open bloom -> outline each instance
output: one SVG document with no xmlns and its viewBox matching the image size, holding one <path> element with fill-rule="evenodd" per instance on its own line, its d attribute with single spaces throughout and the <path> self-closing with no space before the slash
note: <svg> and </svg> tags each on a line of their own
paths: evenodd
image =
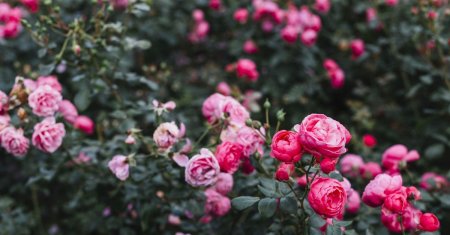
<svg viewBox="0 0 450 235">
<path fill-rule="evenodd" d="M 207 189 L 205 192 L 206 199 L 205 208 L 204 210 L 207 215 L 219 216 L 223 216 L 228 213 L 228 212 L 231 208 L 231 202 L 229 198 L 217 192 L 213 189 Z"/>
<path fill-rule="evenodd" d="M 448 180 L 445 177 L 432 172 L 427 172 L 421 176 L 420 187 L 427 190 L 438 189 L 442 189 L 448 186 L 449 184 Z"/>
<path fill-rule="evenodd" d="M 62 115 L 67 122 L 73 124 L 78 116 L 78 112 L 76 108 L 72 102 L 68 100 L 62 100 L 59 104 L 59 108 L 58 110 Z"/>
<path fill-rule="evenodd" d="M 259 75 L 255 62 L 249 59 L 239 59 L 236 65 L 236 73 L 238 78 L 243 78 L 248 80 L 249 81 L 255 81 L 258 79 Z"/>
<path fill-rule="evenodd" d="M 228 125 L 227 129 L 223 130 L 220 137 L 223 142 L 228 141 L 233 143 L 237 143 L 243 146 L 243 156 L 248 157 L 257 152 L 261 155 L 263 154 L 263 147 L 265 140 L 263 133 L 262 133 L 257 130 L 247 126 L 235 125 Z"/>
<path fill-rule="evenodd" d="M 66 133 L 63 123 L 56 123 L 55 118 L 49 116 L 39 123 L 34 126 L 34 131 L 32 137 L 32 144 L 40 150 L 48 153 L 52 153 L 56 151 L 61 145 L 64 137 Z"/>
<path fill-rule="evenodd" d="M 238 101 L 233 98 L 228 96 L 224 96 L 218 93 L 215 93 L 207 98 L 204 102 L 202 106 L 202 111 L 203 115 L 207 120 L 211 124 L 216 122 L 223 118 L 228 117 L 230 122 L 239 125 L 244 125 L 246 120 L 250 117 L 250 115 L 244 106 L 239 103 Z"/>
<path fill-rule="evenodd" d="M 62 100 L 62 96 L 59 92 L 48 85 L 40 86 L 29 95 L 28 99 L 29 105 L 32 109 L 34 114 L 38 116 L 44 117 L 51 116 L 59 109 L 59 104 Z"/>
<path fill-rule="evenodd" d="M 62 86 L 59 82 L 56 76 L 41 76 L 37 79 L 36 83 L 38 87 L 47 85 L 51 87 L 57 91 L 60 92 L 62 92 Z"/>
<path fill-rule="evenodd" d="M 208 149 L 202 148 L 200 151 L 200 153 L 191 158 L 188 162 L 185 169 L 185 178 L 186 182 L 195 187 L 202 186 L 207 186 L 211 185 L 215 183 L 220 172 L 220 167 L 214 155 Z"/>
<path fill-rule="evenodd" d="M 400 172 L 400 166 L 402 165 L 406 165 L 407 162 L 417 161 L 420 157 L 419 153 L 415 150 L 412 150 L 408 152 L 408 150 L 405 145 L 398 144 L 388 148 L 383 154 L 382 157 L 382 164 L 385 169 L 390 173 L 394 174 Z"/>
<path fill-rule="evenodd" d="M 398 214 L 386 209 L 382 209 L 381 220 L 383 224 L 389 230 L 393 232 L 399 233 L 402 231 L 402 227 L 406 231 L 411 231 L 417 228 L 418 227 L 420 218 L 422 214 L 422 212 L 411 206 L 408 206 L 405 210 L 403 214 L 401 216 L 403 224 L 403 225 L 400 224 L 399 216 Z"/>
<path fill-rule="evenodd" d="M 184 124 L 181 124 L 180 129 L 179 129 L 175 123 L 176 122 L 167 122 L 159 125 L 153 134 L 153 138 L 157 146 L 161 149 L 165 150 L 170 149 L 183 135 L 184 137 L 185 129 Z"/>
<path fill-rule="evenodd" d="M 123 181 L 125 181 L 129 176 L 129 166 L 127 157 L 122 155 L 117 155 L 113 157 L 113 159 L 108 162 L 108 166 L 110 170 L 114 173 L 117 178 Z"/>
<path fill-rule="evenodd" d="M 222 172 L 226 172 L 232 174 L 237 171 L 238 167 L 239 169 L 240 160 L 242 157 L 243 148 L 241 144 L 228 142 L 224 142 L 217 146 L 217 148 L 215 154 L 216 157 L 219 165 Z"/>
<path fill-rule="evenodd" d="M 399 214 L 403 214 L 403 213 L 409 205 L 406 194 L 400 191 L 387 195 L 385 199 L 383 206 L 383 208 L 384 208 L 391 211 L 391 212 Z"/>
<path fill-rule="evenodd" d="M 324 216 L 326 218 L 342 218 L 345 204 L 347 199 L 347 194 L 344 188 L 340 182 L 334 179 L 328 178 L 317 178 L 311 185 L 311 189 L 308 195 L 308 200 L 311 206 L 317 214 Z"/>
<path fill-rule="evenodd" d="M 361 156 L 353 154 L 345 154 L 347 155 L 343 156 L 340 162 L 341 173 L 347 176 L 352 177 L 356 177 L 360 175 L 360 169 L 364 164 L 364 162 Z"/>
<path fill-rule="evenodd" d="M 275 134 L 272 140 L 271 149 L 271 156 L 275 158 L 280 161 L 288 163 L 294 163 L 299 161 L 301 156 L 302 147 L 298 140 L 298 133 L 292 131 L 282 130 Z"/>
<path fill-rule="evenodd" d="M 27 153 L 29 146 L 29 140 L 24 136 L 23 131 L 22 129 L 16 129 L 13 127 L 7 127 L 0 132 L 0 138 L 2 147 L 9 153 L 17 157 L 22 157 Z"/>
<path fill-rule="evenodd" d="M 296 125 L 295 129 L 299 134 L 301 143 L 304 149 L 317 157 L 338 157 L 347 151 L 345 145 L 351 140 L 351 136 L 347 129 L 341 124 L 333 119 L 321 114 L 311 114 L 304 118 L 300 125 Z"/>
<path fill-rule="evenodd" d="M 212 188 L 223 195 L 225 195 L 232 191 L 233 185 L 233 177 L 231 174 L 225 173 L 220 173 L 217 178 L 217 180 L 215 184 Z"/>
<path fill-rule="evenodd" d="M 402 179 L 400 175 L 392 176 L 383 173 L 376 176 L 375 179 L 371 180 L 364 190 L 362 198 L 363 202 L 372 207 L 376 207 L 380 206 L 384 203 L 386 196 L 397 191 L 401 189 L 402 185 Z"/>
</svg>

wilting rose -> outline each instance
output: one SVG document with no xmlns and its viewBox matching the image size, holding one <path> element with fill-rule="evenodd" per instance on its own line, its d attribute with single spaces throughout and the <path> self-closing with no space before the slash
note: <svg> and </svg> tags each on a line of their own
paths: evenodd
<svg viewBox="0 0 450 235">
<path fill-rule="evenodd" d="M 108 166 L 110 170 L 114 173 L 116 177 L 122 181 L 125 181 L 129 176 L 129 169 L 128 158 L 125 156 L 121 155 L 117 155 L 113 157 L 113 159 L 108 162 Z"/>
<path fill-rule="evenodd" d="M 59 92 L 62 92 L 62 86 L 59 82 L 56 76 L 42 76 L 38 78 L 36 82 L 37 86 L 38 87 L 47 85 Z"/>
<path fill-rule="evenodd" d="M 437 231 L 440 227 L 440 222 L 436 216 L 434 214 L 430 213 L 424 213 L 420 218 L 420 220 L 419 229 L 425 231 L 429 232 L 433 232 Z"/>
<path fill-rule="evenodd" d="M 207 214 L 217 216 L 223 216 L 228 213 L 228 212 L 231 208 L 231 203 L 229 198 L 217 192 L 213 189 L 207 189 L 205 192 L 206 199 L 205 208 L 204 210 L 206 215 Z"/>
<path fill-rule="evenodd" d="M 271 149 L 271 156 L 275 158 L 280 161 L 288 163 L 294 163 L 300 161 L 301 155 L 302 147 L 298 140 L 299 136 L 297 132 L 282 130 L 275 134 L 272 140 Z"/>
<path fill-rule="evenodd" d="M 58 91 L 47 85 L 43 85 L 45 86 L 40 86 L 29 95 L 28 100 L 29 105 L 32 109 L 34 114 L 38 116 L 44 117 L 51 116 L 59 109 L 59 104 L 62 100 L 62 96 Z"/>
<path fill-rule="evenodd" d="M 360 175 L 360 169 L 364 164 L 364 162 L 361 156 L 353 154 L 345 154 L 347 155 L 343 156 L 340 162 L 340 169 L 342 174 L 347 176 L 350 177 L 356 177 Z"/>
<path fill-rule="evenodd" d="M 358 192 L 352 189 L 350 194 L 347 196 L 346 211 L 347 212 L 352 214 L 356 214 L 359 210 L 361 202 L 360 196 Z"/>
<path fill-rule="evenodd" d="M 345 204 L 347 199 L 347 195 L 345 190 L 340 182 L 334 179 L 328 178 L 317 178 L 311 185 L 311 189 L 308 195 L 308 200 L 311 206 L 316 213 L 327 218 L 342 218 Z"/>
<path fill-rule="evenodd" d="M 360 173 L 363 178 L 368 179 L 372 179 L 376 177 L 378 175 L 382 173 L 382 170 L 380 165 L 376 162 L 366 162 L 360 169 Z"/>
<path fill-rule="evenodd" d="M 76 108 L 72 102 L 68 100 L 62 100 L 59 104 L 59 108 L 58 110 L 62 115 L 67 122 L 73 124 L 78 116 L 78 112 Z"/>
<path fill-rule="evenodd" d="M 24 136 L 23 131 L 22 129 L 16 129 L 13 127 L 5 127 L 0 133 L 0 138 L 2 147 L 9 153 L 17 157 L 23 157 L 27 153 L 29 146 L 29 140 Z"/>
<path fill-rule="evenodd" d="M 75 119 L 73 126 L 74 124 L 74 128 L 78 129 L 87 134 L 90 135 L 94 133 L 94 129 L 95 125 L 91 118 L 81 115 Z"/>
<path fill-rule="evenodd" d="M 184 134 L 184 124 L 181 124 L 181 128 L 179 129 L 175 123 L 176 122 L 167 122 L 159 125 L 153 134 L 153 138 L 158 148 L 165 150 L 170 149 Z"/>
<path fill-rule="evenodd" d="M 226 172 L 232 174 L 237 171 L 238 167 L 239 169 L 240 159 L 242 158 L 242 154 L 243 148 L 241 144 L 228 142 L 224 142 L 217 146 L 217 148 L 215 154 L 216 157 L 219 165 L 222 172 Z"/>
<path fill-rule="evenodd" d="M 292 163 L 286 163 L 282 162 L 278 167 L 275 174 L 275 179 L 279 181 L 288 181 L 290 177 L 290 175 L 294 172 L 295 168 L 294 164 Z"/>
<path fill-rule="evenodd" d="M 200 151 L 200 153 L 192 157 L 188 162 L 185 169 L 185 178 L 186 182 L 195 187 L 202 186 L 207 186 L 211 185 L 215 183 L 220 172 L 220 167 L 215 157 L 208 149 L 202 148 Z"/>
<path fill-rule="evenodd" d="M 384 225 L 389 230 L 393 232 L 400 233 L 402 230 L 402 226 L 405 231 L 411 231 L 417 228 L 419 224 L 420 218 L 422 214 L 419 210 L 416 209 L 411 206 L 408 206 L 404 212 L 402 216 L 403 227 L 400 223 L 399 216 L 397 213 L 390 212 L 392 211 L 386 209 L 382 209 L 381 214 L 381 220 Z"/>
<path fill-rule="evenodd" d="M 295 129 L 300 134 L 300 141 L 304 149 L 311 153 L 316 157 L 320 157 L 324 156 L 329 157 L 337 157 L 346 152 L 345 144 L 349 143 L 351 136 L 347 129 L 340 123 L 322 114 L 312 114 L 304 118 L 304 119 L 300 125 L 296 125 Z"/>
<path fill-rule="evenodd" d="M 380 206 L 384 203 L 386 196 L 397 191 L 401 189 L 402 185 L 402 178 L 400 175 L 392 176 L 383 173 L 376 176 L 375 179 L 371 180 L 364 190 L 362 198 L 363 202 L 368 205 L 372 207 L 376 207 Z"/>
<path fill-rule="evenodd" d="M 391 211 L 391 212 L 399 214 L 403 214 L 403 213 L 409 205 L 408 201 L 407 200 L 406 194 L 402 193 L 401 191 L 397 191 L 397 192 L 387 195 L 384 201 L 383 208 L 384 208 Z"/>
<path fill-rule="evenodd" d="M 225 173 L 220 173 L 217 178 L 217 180 L 215 184 L 212 188 L 223 195 L 225 195 L 232 191 L 233 185 L 233 177 L 231 174 Z"/>
<path fill-rule="evenodd" d="M 34 146 L 40 150 L 48 153 L 52 153 L 56 151 L 61 145 L 64 137 L 66 133 L 63 123 L 56 123 L 55 118 L 53 117 L 47 117 L 42 121 L 34 126 L 34 131 L 32 137 L 32 142 L 33 146 Z"/>
</svg>

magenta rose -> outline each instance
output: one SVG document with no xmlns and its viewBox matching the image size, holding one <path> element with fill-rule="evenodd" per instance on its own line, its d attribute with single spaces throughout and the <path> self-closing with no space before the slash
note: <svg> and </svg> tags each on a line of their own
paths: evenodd
<svg viewBox="0 0 450 235">
<path fill-rule="evenodd" d="M 129 168 L 128 159 L 126 156 L 120 155 L 115 155 L 108 163 L 108 168 L 113 172 L 116 177 L 122 181 L 125 181 L 129 176 Z"/>
<path fill-rule="evenodd" d="M 311 188 L 308 196 L 308 200 L 311 206 L 316 213 L 326 218 L 342 218 L 346 201 L 347 199 L 347 194 L 341 182 L 334 179 L 321 177 L 317 179 L 311 184 Z"/>
<path fill-rule="evenodd" d="M 226 142 L 224 142 L 219 145 L 218 145 L 216 150 L 215 155 L 219 164 L 220 168 L 222 172 L 226 172 L 232 174 L 237 171 L 238 167 L 239 169 L 240 159 L 242 158 L 242 154 L 243 148 L 240 144 L 236 143 Z"/>
<path fill-rule="evenodd" d="M 248 59 L 239 59 L 236 66 L 236 73 L 238 78 L 243 78 L 248 80 L 249 81 L 255 81 L 258 79 L 259 75 L 256 65 L 252 60 Z"/>
<path fill-rule="evenodd" d="M 380 206 L 384 203 L 386 196 L 397 191 L 401 189 L 402 185 L 402 179 L 401 175 L 391 176 L 383 173 L 376 176 L 375 179 L 371 180 L 364 190 L 362 197 L 363 202 L 368 205 L 372 207 L 376 207 Z"/>
<path fill-rule="evenodd" d="M 294 172 L 295 168 L 294 164 L 292 163 L 286 163 L 282 162 L 278 167 L 275 174 L 275 179 L 279 181 L 288 181 L 290 177 L 290 175 Z"/>
<path fill-rule="evenodd" d="M 421 215 L 420 220 L 419 229 L 425 231 L 429 232 L 433 232 L 437 231 L 440 227 L 440 223 L 439 219 L 433 214 L 431 213 L 425 213 Z"/>
<path fill-rule="evenodd" d="M 217 180 L 215 184 L 212 188 L 216 191 L 223 195 L 225 195 L 232 191 L 233 185 L 233 177 L 231 174 L 225 173 L 220 173 L 217 178 Z"/>
<path fill-rule="evenodd" d="M 75 120 L 73 126 L 74 124 L 74 128 L 78 129 L 86 134 L 90 135 L 94 133 L 94 129 L 95 125 L 92 119 L 86 116 L 82 115 L 79 115 Z"/>
<path fill-rule="evenodd" d="M 205 214 L 216 216 L 223 216 L 228 213 L 228 212 L 231 208 L 231 202 L 229 198 L 217 192 L 213 189 L 207 189 L 205 192 L 206 201 L 205 206 Z"/>
<path fill-rule="evenodd" d="M 22 129 L 16 129 L 13 127 L 5 127 L 0 133 L 0 138 L 2 147 L 9 153 L 17 157 L 24 157 L 27 152 L 29 148 L 29 140 L 24 136 L 23 131 Z"/>
<path fill-rule="evenodd" d="M 295 129 L 299 134 L 300 138 L 300 142 L 305 150 L 317 157 L 338 157 L 347 151 L 345 145 L 351 140 L 351 136 L 347 129 L 340 123 L 322 114 L 312 114 L 304 118 L 304 119 L 300 125 L 296 125 Z"/>
<path fill-rule="evenodd" d="M 191 185 L 195 187 L 202 186 L 207 186 L 211 185 L 215 183 L 220 172 L 220 167 L 214 155 L 208 149 L 202 148 L 200 151 L 200 153 L 192 157 L 188 162 L 185 169 L 185 181 Z"/>
<path fill-rule="evenodd" d="M 386 209 L 382 209 L 381 214 L 381 220 L 384 226 L 389 230 L 396 233 L 401 233 L 403 227 L 403 228 L 406 232 L 415 230 L 419 225 L 420 219 L 421 215 L 422 217 L 422 212 L 411 206 L 408 206 L 405 210 L 403 214 L 401 216 L 403 224 L 403 226 L 400 224 L 399 216 L 398 214 Z"/>
<path fill-rule="evenodd" d="M 277 132 L 272 139 L 271 150 L 271 156 L 275 158 L 280 161 L 288 163 L 294 163 L 300 161 L 301 155 L 302 147 L 298 140 L 298 133 L 292 131 L 282 130 Z"/>
<path fill-rule="evenodd" d="M 405 193 L 400 190 L 394 193 L 388 194 L 384 201 L 383 208 L 389 210 L 394 213 L 400 214 L 404 214 L 403 213 L 409 205 L 408 200 L 407 202 L 407 197 L 406 193 Z"/>
<path fill-rule="evenodd" d="M 56 123 L 55 118 L 53 117 L 48 117 L 39 123 L 34 126 L 34 131 L 32 137 L 32 144 L 40 150 L 48 153 L 52 153 L 56 151 L 61 145 L 64 137 L 66 133 L 63 123 Z"/>
<path fill-rule="evenodd" d="M 331 3 L 330 0 L 316 0 L 314 6 L 314 7 L 316 10 L 317 11 L 324 14 L 328 13 L 331 7 Z"/>
<path fill-rule="evenodd" d="M 28 100 L 29 105 L 32 109 L 34 114 L 44 117 L 51 116 L 59 109 L 59 104 L 62 100 L 62 96 L 58 91 L 47 85 L 43 85 L 45 86 L 40 86 L 29 95 Z"/>
</svg>

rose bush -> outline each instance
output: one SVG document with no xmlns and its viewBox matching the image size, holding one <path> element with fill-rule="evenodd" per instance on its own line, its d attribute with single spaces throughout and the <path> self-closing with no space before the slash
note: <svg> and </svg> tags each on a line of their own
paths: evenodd
<svg viewBox="0 0 450 235">
<path fill-rule="evenodd" d="M 448 1 L 299 1 L 251 0 L 239 1 L 211 0 L 182 1 L 150 0 L 103 0 L 95 1 L 29 0 L 15 1 L 0 1 L 0 176 L 0 234 L 358 234 L 449 234 L 450 202 L 448 156 L 450 152 L 450 133 L 449 20 Z"/>
</svg>

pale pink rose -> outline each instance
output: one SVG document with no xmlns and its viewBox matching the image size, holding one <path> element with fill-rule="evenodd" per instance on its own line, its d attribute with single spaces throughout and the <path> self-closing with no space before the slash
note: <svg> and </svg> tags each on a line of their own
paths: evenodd
<svg viewBox="0 0 450 235">
<path fill-rule="evenodd" d="M 180 225 L 181 223 L 180 217 L 176 215 L 172 214 L 169 214 L 168 219 L 168 223 L 172 225 Z"/>
<path fill-rule="evenodd" d="M 231 89 L 229 85 L 225 82 L 221 82 L 217 85 L 216 90 L 217 92 L 225 96 L 229 96 L 231 93 Z"/>
<path fill-rule="evenodd" d="M 5 114 L 8 110 L 8 104 L 9 100 L 7 95 L 4 92 L 0 91 L 0 115 L 1 115 Z"/>
<path fill-rule="evenodd" d="M 192 18 L 193 18 L 195 22 L 199 22 L 204 21 L 204 15 L 203 11 L 199 9 L 195 9 L 192 13 Z"/>
<path fill-rule="evenodd" d="M 124 142 L 129 145 L 132 145 L 136 143 L 136 141 L 135 137 L 131 134 L 129 135 L 128 135 Z"/>
<path fill-rule="evenodd" d="M 426 190 L 441 189 L 448 187 L 449 183 L 447 179 L 445 177 L 432 172 L 428 172 L 424 174 L 423 174 L 420 181 L 420 187 Z"/>
<path fill-rule="evenodd" d="M 228 213 L 231 208 L 231 202 L 229 198 L 217 192 L 213 189 L 207 189 L 205 192 L 206 201 L 204 210 L 206 214 L 216 216 L 223 216 Z"/>
<path fill-rule="evenodd" d="M 334 179 L 328 178 L 317 178 L 311 185 L 311 189 L 308 195 L 308 200 L 313 210 L 318 214 L 327 218 L 334 218 L 341 219 L 343 215 L 347 198 L 347 194 L 345 190 L 340 182 Z"/>
<path fill-rule="evenodd" d="M 345 145 L 351 140 L 351 136 L 347 129 L 341 124 L 333 119 L 321 114 L 311 114 L 304 118 L 301 124 L 294 127 L 299 134 L 300 138 L 300 142 L 305 150 L 317 157 L 327 156 L 328 157 L 338 157 L 347 151 Z"/>
<path fill-rule="evenodd" d="M 37 82 L 33 80 L 29 79 L 24 79 L 24 81 L 23 82 L 25 87 L 29 92 L 30 93 L 36 89 L 37 87 Z"/>
<path fill-rule="evenodd" d="M 254 41 L 249 39 L 244 42 L 243 48 L 244 52 L 246 52 L 248 54 L 253 54 L 257 53 L 259 49 L 255 42 Z"/>
<path fill-rule="evenodd" d="M 350 194 L 348 195 L 347 200 L 346 208 L 346 212 L 353 214 L 355 214 L 359 211 L 361 202 L 361 199 L 359 194 L 356 190 L 352 190 Z"/>
<path fill-rule="evenodd" d="M 202 107 L 202 111 L 203 115 L 207 120 L 210 123 L 214 123 L 224 117 L 223 114 L 223 110 L 226 103 L 227 98 L 219 93 L 215 93 L 207 98 L 203 103 Z"/>
<path fill-rule="evenodd" d="M 237 143 L 243 146 L 244 150 L 243 151 L 244 157 L 248 157 L 257 152 L 261 155 L 263 150 L 262 148 L 265 142 L 265 138 L 263 134 L 254 129 L 247 126 L 229 125 L 226 129 L 222 131 L 220 138 L 224 142 L 229 141 L 227 142 Z"/>
<path fill-rule="evenodd" d="M 73 124 L 78 116 L 78 112 L 76 108 L 72 102 L 68 100 L 62 100 L 59 104 L 59 108 L 58 110 L 62 115 L 67 122 Z"/>
<path fill-rule="evenodd" d="M 323 63 L 323 68 L 324 66 L 325 70 L 330 71 L 335 71 L 333 70 L 339 69 L 339 66 L 334 60 L 330 59 L 325 59 Z"/>
<path fill-rule="evenodd" d="M 377 20 L 377 12 L 375 8 L 368 8 L 366 11 L 366 20 L 369 24 L 370 23 L 374 21 Z"/>
<path fill-rule="evenodd" d="M 351 184 L 349 180 L 347 178 L 343 177 L 343 180 L 339 182 L 342 184 L 342 185 L 347 194 L 348 197 L 352 192 L 353 189 L 351 188 Z"/>
<path fill-rule="evenodd" d="M 356 177 L 360 175 L 360 169 L 364 164 L 364 162 L 361 156 L 353 154 L 347 154 L 341 158 L 340 165 L 341 173 L 349 177 Z"/>
<path fill-rule="evenodd" d="M 240 8 L 235 11 L 233 16 L 234 20 L 240 23 L 241 24 L 245 24 L 247 22 L 248 16 L 248 10 L 244 8 Z"/>
<path fill-rule="evenodd" d="M 9 153 L 17 157 L 23 157 L 27 153 L 29 146 L 29 140 L 24 136 L 23 131 L 22 129 L 16 129 L 13 127 L 5 127 L 0 133 L 1 144 L 4 149 Z"/>
<path fill-rule="evenodd" d="M 62 96 L 58 91 L 47 85 L 42 85 L 44 86 L 40 86 L 29 95 L 28 100 L 29 105 L 32 109 L 34 114 L 38 116 L 44 117 L 51 116 L 59 109 L 59 104 L 62 100 Z"/>
<path fill-rule="evenodd" d="M 360 169 L 360 174 L 363 178 L 368 179 L 372 179 L 376 177 L 378 175 L 382 173 L 382 170 L 380 165 L 376 162 L 366 162 Z"/>
<path fill-rule="evenodd" d="M 403 214 L 401 215 L 403 224 L 401 227 L 400 220 L 398 219 L 399 215 L 398 214 L 390 211 L 386 209 L 382 209 L 381 214 L 381 220 L 384 226 L 389 230 L 396 233 L 401 233 L 402 229 L 403 228 L 406 232 L 415 230 L 418 226 L 420 222 L 420 217 L 422 216 L 422 212 L 411 206 L 408 206 L 405 210 Z"/>
<path fill-rule="evenodd" d="M 408 150 L 405 145 L 398 144 L 388 148 L 383 154 L 382 157 L 382 164 L 383 166 L 389 173 L 394 174 L 400 172 L 401 165 L 402 166 L 406 166 L 406 163 L 418 160 L 420 157 L 417 151 L 413 150 L 408 152 Z"/>
<path fill-rule="evenodd" d="M 89 135 L 93 134 L 95 125 L 92 119 L 86 116 L 81 115 L 76 118 L 74 123 L 73 125 L 75 129 L 78 129 L 83 132 Z"/>
<path fill-rule="evenodd" d="M 10 125 L 10 120 L 11 120 L 9 115 L 7 114 L 3 115 L 0 115 L 0 131 L 2 131 L 2 130 Z M 1 137 L 0 140 L 1 142 Z"/>
<path fill-rule="evenodd" d="M 363 202 L 368 205 L 372 207 L 376 207 L 381 206 L 384 202 L 386 196 L 397 191 L 401 189 L 402 185 L 402 179 L 401 175 L 391 176 L 383 173 L 378 175 L 372 180 L 369 183 L 365 188 L 362 197 Z"/>
<path fill-rule="evenodd" d="M 249 81 L 254 81 L 258 80 L 259 75 L 256 64 L 252 60 L 248 59 L 239 59 L 236 65 L 236 73 L 238 78 L 243 78 L 248 80 Z"/>
<path fill-rule="evenodd" d="M 53 117 L 47 117 L 42 121 L 34 126 L 34 131 L 32 137 L 32 142 L 33 146 L 34 146 L 40 150 L 48 153 L 52 153 L 56 151 L 61 145 L 64 137 L 66 133 L 63 123 L 56 123 L 55 118 Z"/>
<path fill-rule="evenodd" d="M 61 93 L 62 91 L 62 87 L 58 80 L 56 76 L 42 76 L 38 78 L 36 82 L 38 87 L 47 85 L 51 87 L 55 90 Z"/>
<path fill-rule="evenodd" d="M 314 45 L 317 39 L 317 32 L 315 30 L 309 29 L 305 31 L 301 34 L 301 40 L 304 45 L 308 47 Z"/>
<path fill-rule="evenodd" d="M 115 155 L 108 163 L 108 167 L 119 180 L 124 181 L 129 177 L 129 168 L 128 159 L 126 156 L 120 155 Z"/>
<path fill-rule="evenodd" d="M 296 42 L 298 38 L 299 31 L 296 27 L 291 25 L 288 25 L 282 29 L 281 32 L 281 38 L 286 42 L 292 44 Z"/>
<path fill-rule="evenodd" d="M 330 0 L 316 0 L 314 6 L 317 11 L 324 14 L 328 13 L 331 7 L 331 3 Z"/>
<path fill-rule="evenodd" d="M 215 156 L 216 157 L 219 165 L 222 172 L 224 172 L 232 174 L 236 172 L 239 166 L 242 156 L 243 148 L 241 144 L 235 143 L 225 141 L 216 147 Z"/>
<path fill-rule="evenodd" d="M 207 186 L 211 185 L 215 183 L 220 172 L 220 167 L 215 157 L 210 150 L 203 148 L 200 151 L 200 153 L 192 157 L 188 162 L 185 169 L 185 181 L 191 185 L 195 187 L 202 186 Z"/>
<path fill-rule="evenodd" d="M 212 188 L 219 193 L 220 193 L 223 195 L 225 195 L 232 191 L 233 185 L 233 177 L 231 174 L 227 173 L 219 173 L 217 180 L 215 184 Z"/>
<path fill-rule="evenodd" d="M 352 39 L 350 46 L 352 53 L 352 58 L 355 59 L 359 58 L 360 56 L 364 54 L 365 49 L 365 45 L 363 40 L 359 39 L 354 39 L 353 41 Z"/>
<path fill-rule="evenodd" d="M 183 123 L 180 128 L 179 130 L 178 126 L 174 123 L 176 122 L 167 122 L 159 125 L 153 134 L 153 138 L 155 142 L 158 147 L 159 148 L 163 150 L 167 150 L 171 148 L 174 144 L 178 142 L 180 138 L 184 135 L 183 131 Z"/>
<path fill-rule="evenodd" d="M 172 158 L 178 166 L 182 167 L 186 167 L 187 164 L 189 160 L 188 156 L 184 154 L 180 153 L 175 153 L 173 157 Z"/>
</svg>

